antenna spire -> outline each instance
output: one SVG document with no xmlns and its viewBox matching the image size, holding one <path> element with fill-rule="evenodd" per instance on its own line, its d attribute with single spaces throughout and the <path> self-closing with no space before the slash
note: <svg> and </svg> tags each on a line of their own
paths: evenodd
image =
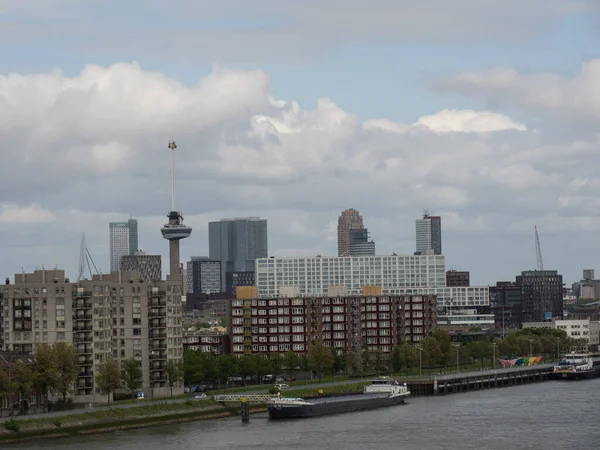
<svg viewBox="0 0 600 450">
<path fill-rule="evenodd" d="M 175 194 L 175 172 L 174 159 L 175 149 L 177 148 L 176 144 L 174 140 L 169 142 L 168 148 L 171 150 L 171 198 L 172 204 L 171 211 L 176 211 Z"/>
</svg>

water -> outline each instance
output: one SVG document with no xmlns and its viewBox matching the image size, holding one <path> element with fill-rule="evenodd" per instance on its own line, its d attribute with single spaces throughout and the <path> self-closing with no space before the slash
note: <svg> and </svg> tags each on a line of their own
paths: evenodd
<svg viewBox="0 0 600 450">
<path fill-rule="evenodd" d="M 265 414 L 251 416 L 251 423 L 243 425 L 238 418 L 204 421 L 92 436 L 60 439 L 11 445 L 10 449 L 71 450 L 102 450 L 116 448 L 120 450 L 218 449 L 271 450 L 321 450 L 359 450 L 382 449 L 421 450 L 466 449 L 489 450 L 523 449 L 530 450 L 597 449 L 600 445 L 600 379 L 576 382 L 553 381 L 507 388 L 478 391 L 444 396 L 415 398 L 410 400 L 410 404 L 379 410 L 313 419 L 305 419 L 282 422 L 269 422 Z"/>
</svg>

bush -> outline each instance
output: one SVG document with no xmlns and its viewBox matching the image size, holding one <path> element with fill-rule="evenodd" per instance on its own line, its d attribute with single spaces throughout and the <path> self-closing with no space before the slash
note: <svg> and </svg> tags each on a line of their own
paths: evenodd
<svg viewBox="0 0 600 450">
<path fill-rule="evenodd" d="M 17 432 L 20 430 L 20 424 L 15 420 L 11 418 L 10 420 L 4 422 L 3 425 L 7 430 Z"/>
<path fill-rule="evenodd" d="M 58 428 L 60 428 L 62 426 L 62 422 L 59 420 L 57 420 L 52 423 Z"/>
</svg>

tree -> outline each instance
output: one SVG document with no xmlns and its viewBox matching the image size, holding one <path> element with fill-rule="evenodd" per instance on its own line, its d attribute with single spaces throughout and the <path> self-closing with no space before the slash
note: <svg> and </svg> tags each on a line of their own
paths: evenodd
<svg viewBox="0 0 600 450">
<path fill-rule="evenodd" d="M 283 367 L 291 374 L 295 372 L 299 367 L 301 363 L 300 358 L 294 351 L 289 351 L 284 354 L 283 360 Z"/>
<path fill-rule="evenodd" d="M 256 359 L 249 355 L 244 355 L 237 360 L 238 373 L 240 377 L 241 375 L 244 386 L 247 377 L 252 376 L 257 374 L 257 368 Z"/>
<path fill-rule="evenodd" d="M 99 364 L 96 377 L 96 381 L 101 390 L 107 395 L 109 406 L 111 403 L 111 394 L 121 386 L 121 376 L 118 362 L 111 357 L 108 357 Z"/>
<path fill-rule="evenodd" d="M 398 372 L 402 371 L 404 364 L 404 360 L 402 352 L 400 345 L 394 347 L 390 357 L 390 362 L 391 368 L 393 372 Z"/>
<path fill-rule="evenodd" d="M 432 333 L 432 337 L 439 343 L 441 354 L 436 362 L 440 365 L 448 366 L 449 362 L 453 361 L 453 356 L 451 339 L 447 331 L 442 329 L 437 329 Z"/>
<path fill-rule="evenodd" d="M 219 326 L 225 328 L 227 328 L 227 321 L 226 317 L 220 317 L 219 320 Z"/>
<path fill-rule="evenodd" d="M 168 384 L 170 388 L 170 396 L 173 397 L 173 386 L 183 378 L 183 364 L 174 360 L 169 360 L 166 365 L 165 370 Z"/>
<path fill-rule="evenodd" d="M 434 337 L 430 336 L 426 336 L 421 342 L 423 350 L 423 357 L 426 364 L 429 369 L 432 364 L 436 364 L 440 359 L 443 355 L 438 341 Z"/>
<path fill-rule="evenodd" d="M 13 364 L 11 368 L 11 381 L 13 383 L 14 388 L 19 395 L 19 407 L 22 408 L 21 400 L 22 400 L 24 396 L 32 390 L 34 378 L 34 372 L 32 364 L 23 362 L 21 359 L 17 359 Z"/>
<path fill-rule="evenodd" d="M 332 353 L 325 347 L 323 345 L 321 341 L 315 341 L 312 345 L 309 354 L 309 364 L 312 370 L 314 370 L 318 373 L 319 381 L 321 380 L 322 373 L 329 373 L 333 367 L 335 359 Z"/>
<path fill-rule="evenodd" d="M 0 369 L 0 399 L 5 398 L 3 397 L 8 397 L 12 394 L 13 390 L 13 388 L 10 383 L 9 380 L 8 374 L 2 369 Z M 0 404 L 2 404 L 1 400 Z"/>
<path fill-rule="evenodd" d="M 56 368 L 58 377 L 55 389 L 62 397 L 63 402 L 66 402 L 68 393 L 72 391 L 73 386 L 79 374 L 79 355 L 72 345 L 62 342 L 57 342 L 52 347 L 52 356 L 56 364 Z"/>
<path fill-rule="evenodd" d="M 362 372 L 363 364 L 362 357 L 360 349 L 355 349 L 348 354 L 348 367 L 350 371 L 354 374 Z"/>
<path fill-rule="evenodd" d="M 141 388 L 143 384 L 143 374 L 138 361 L 133 358 L 126 360 L 121 371 L 121 379 L 126 388 L 130 391 L 133 399 L 135 399 L 135 392 Z"/>
<path fill-rule="evenodd" d="M 48 399 L 50 391 L 56 391 L 60 383 L 60 375 L 57 368 L 58 364 L 53 347 L 47 344 L 40 344 L 36 347 L 35 356 L 36 360 L 35 364 L 33 385 L 37 388 L 44 397 L 45 409 L 48 410 Z"/>
</svg>

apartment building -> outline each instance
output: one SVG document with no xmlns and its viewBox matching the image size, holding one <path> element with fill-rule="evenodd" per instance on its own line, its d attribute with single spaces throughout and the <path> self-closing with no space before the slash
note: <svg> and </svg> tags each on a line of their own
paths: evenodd
<svg viewBox="0 0 600 450">
<path fill-rule="evenodd" d="M 4 349 L 8 351 L 25 352 L 35 352 L 36 345 L 43 343 L 51 344 L 58 342 L 72 343 L 79 353 L 80 373 L 75 385 L 74 402 L 93 402 L 100 399 L 101 392 L 94 382 L 99 364 L 110 355 L 121 363 L 130 358 L 138 360 L 144 376 L 142 389 L 147 397 L 169 395 L 165 370 L 168 360 L 182 361 L 183 354 L 181 325 L 182 321 L 181 285 L 179 281 L 164 281 L 144 282 L 139 272 L 114 272 L 109 275 L 96 275 L 91 279 L 72 284 L 62 270 L 37 270 L 33 273 L 16 274 L 14 285 L 7 279 L 3 289 L 2 315 L 4 319 Z M 182 390 L 182 386 L 178 386 L 175 391 Z"/>
<path fill-rule="evenodd" d="M 208 330 L 183 330 L 183 348 L 187 351 L 196 351 L 210 353 L 216 356 L 222 354 L 229 353 L 230 349 L 229 336 L 226 334 L 218 331 Z"/>
<path fill-rule="evenodd" d="M 231 304 L 229 329 L 233 354 L 266 354 L 287 352 L 308 353 L 313 341 L 322 341 L 325 346 L 341 350 L 356 351 L 366 348 L 371 351 L 391 352 L 394 346 L 402 341 L 417 342 L 430 333 L 436 325 L 437 303 L 435 296 L 381 294 L 381 288 L 365 289 L 364 295 L 356 296 L 339 295 L 306 297 L 286 296 L 267 298 L 257 297 L 255 287 L 243 292 Z"/>
<path fill-rule="evenodd" d="M 441 255 L 394 255 L 386 256 L 329 257 L 265 258 L 256 260 L 256 284 L 260 297 L 278 297 L 285 288 L 297 288 L 300 296 L 325 296 L 330 286 L 344 286 L 349 295 L 361 295 L 363 286 L 370 285 L 381 286 L 383 294 L 398 295 L 436 296 L 439 306 L 477 307 L 489 305 L 489 286 L 472 286 L 450 287 L 446 286 L 445 256 Z"/>
</svg>

